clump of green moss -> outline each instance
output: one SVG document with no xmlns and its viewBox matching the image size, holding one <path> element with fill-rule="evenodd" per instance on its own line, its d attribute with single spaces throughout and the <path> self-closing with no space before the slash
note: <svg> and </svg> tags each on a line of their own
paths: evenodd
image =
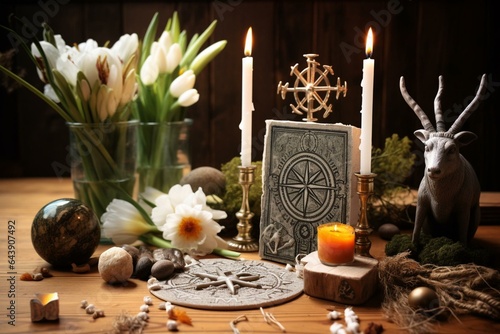
<svg viewBox="0 0 500 334">
<path fill-rule="evenodd" d="M 410 222 L 407 212 L 408 204 L 405 200 L 411 192 L 408 186 L 403 183 L 411 174 L 416 156 L 411 152 L 412 142 L 408 137 L 399 138 L 398 134 L 394 134 L 390 137 L 386 138 L 385 143 L 383 148 L 372 148 L 372 170 L 377 176 L 374 180 L 374 193 L 371 197 L 368 216 L 375 227 L 388 222 L 395 224 L 402 222 Z"/>
<path fill-rule="evenodd" d="M 446 237 L 431 237 L 422 233 L 417 246 L 412 241 L 410 235 L 407 234 L 395 235 L 386 245 L 385 250 L 386 256 L 393 256 L 405 251 L 410 251 L 409 256 L 423 264 L 431 264 L 439 266 L 453 266 L 461 264 L 472 263 L 487 266 L 491 263 L 491 259 L 489 253 L 486 249 L 476 246 L 465 246 L 461 243 Z"/>
<path fill-rule="evenodd" d="M 385 248 L 385 252 L 387 256 L 393 256 L 403 252 L 409 251 L 411 258 L 417 251 L 417 247 L 413 243 L 410 236 L 406 234 L 398 234 L 393 236 L 391 240 L 386 244 Z"/>
</svg>

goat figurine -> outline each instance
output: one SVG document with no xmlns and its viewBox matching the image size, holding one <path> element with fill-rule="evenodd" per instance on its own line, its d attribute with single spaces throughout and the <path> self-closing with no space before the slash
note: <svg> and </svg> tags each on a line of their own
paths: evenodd
<svg viewBox="0 0 500 334">
<path fill-rule="evenodd" d="M 480 219 L 479 199 L 480 195 L 480 186 L 475 172 L 471 165 L 459 152 L 459 148 L 468 144 L 478 137 L 473 133 L 468 131 L 459 131 L 467 119 L 477 107 L 486 85 L 486 75 L 483 75 L 476 96 L 457 118 L 449 129 L 445 130 L 445 122 L 441 108 L 441 96 L 443 89 L 443 80 L 441 75 L 439 79 L 439 87 L 434 102 L 436 130 L 422 109 L 407 92 L 403 76 L 400 80 L 400 88 L 403 98 L 421 121 L 423 128 L 414 132 L 415 136 L 424 143 L 425 172 L 419 187 L 418 193 L 415 222 L 412 238 L 413 243 L 418 242 L 421 231 L 434 237 L 439 236 L 446 236 L 465 245 L 472 239 L 476 232 Z"/>
</svg>

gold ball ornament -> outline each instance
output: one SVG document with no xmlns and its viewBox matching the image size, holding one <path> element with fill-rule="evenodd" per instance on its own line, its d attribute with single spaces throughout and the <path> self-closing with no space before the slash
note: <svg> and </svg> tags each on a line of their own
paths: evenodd
<svg viewBox="0 0 500 334">
<path fill-rule="evenodd" d="M 426 287 L 418 287 L 412 290 L 408 296 L 409 305 L 412 309 L 417 310 L 429 311 L 438 308 L 440 305 L 439 298 L 437 294 L 433 289 Z"/>
</svg>

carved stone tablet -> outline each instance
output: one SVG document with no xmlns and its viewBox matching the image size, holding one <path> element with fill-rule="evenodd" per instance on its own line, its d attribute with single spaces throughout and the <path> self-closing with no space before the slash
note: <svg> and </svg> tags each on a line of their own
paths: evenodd
<svg viewBox="0 0 500 334">
<path fill-rule="evenodd" d="M 295 273 L 286 270 L 282 266 L 262 261 L 238 261 L 226 259 L 202 259 L 197 263 L 186 268 L 185 272 L 179 273 L 170 279 L 160 282 L 161 290 L 151 290 L 152 295 L 176 305 L 202 309 L 219 310 L 233 310 L 250 309 L 281 304 L 299 296 L 303 290 L 303 280 L 297 277 Z"/>
<path fill-rule="evenodd" d="M 260 242 L 259 253 L 262 258 L 284 263 L 294 264 L 296 255 L 301 254 L 308 254 L 317 249 L 316 240 L 316 227 L 320 224 L 333 221 L 356 225 L 359 212 L 359 200 L 356 191 L 356 179 L 354 173 L 359 171 L 359 146 L 360 128 L 336 124 L 267 120 L 267 126 L 263 162 L 263 185 L 262 208 L 260 226 Z"/>
</svg>

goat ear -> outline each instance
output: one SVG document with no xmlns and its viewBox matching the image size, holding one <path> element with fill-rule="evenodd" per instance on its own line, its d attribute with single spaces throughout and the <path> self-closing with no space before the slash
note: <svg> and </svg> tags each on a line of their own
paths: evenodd
<svg viewBox="0 0 500 334">
<path fill-rule="evenodd" d="M 422 142 L 424 143 L 428 140 L 429 136 L 429 131 L 423 129 L 419 129 L 414 132 L 415 136 Z"/>
<path fill-rule="evenodd" d="M 454 135 L 455 142 L 459 144 L 459 146 L 464 146 L 469 144 L 478 138 L 477 137 L 474 133 L 473 133 L 469 131 L 461 131 Z"/>
</svg>

